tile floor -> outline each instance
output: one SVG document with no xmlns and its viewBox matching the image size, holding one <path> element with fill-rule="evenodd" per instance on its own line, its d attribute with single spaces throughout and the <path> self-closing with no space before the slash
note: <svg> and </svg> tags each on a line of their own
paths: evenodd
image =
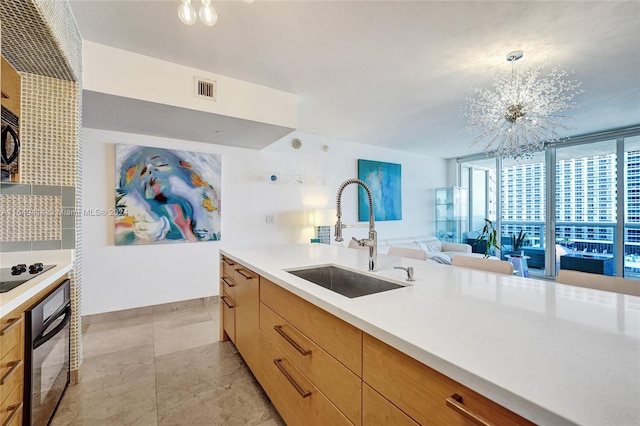
<svg viewBox="0 0 640 426">
<path fill-rule="evenodd" d="M 83 332 L 84 360 L 81 369 L 81 383 L 68 387 L 52 423 L 53 426 L 74 425 L 139 425 L 242 425 L 283 426 L 284 423 L 232 344 L 228 342 L 218 342 L 219 306 L 214 303 L 167 312 L 151 312 L 147 315 L 87 325 Z"/>
</svg>

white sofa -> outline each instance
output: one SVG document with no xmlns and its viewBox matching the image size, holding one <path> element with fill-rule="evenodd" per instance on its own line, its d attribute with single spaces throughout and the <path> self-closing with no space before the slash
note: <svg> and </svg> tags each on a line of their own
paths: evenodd
<svg viewBox="0 0 640 426">
<path fill-rule="evenodd" d="M 398 247 L 417 249 L 425 251 L 427 259 L 431 259 L 443 263 L 450 263 L 452 257 L 460 255 L 466 256 L 483 258 L 484 254 L 473 253 L 470 245 L 462 243 L 455 243 L 440 241 L 437 237 L 431 236 L 418 236 L 412 237 L 385 239 L 378 239 L 378 253 L 386 254 L 391 246 Z"/>
</svg>

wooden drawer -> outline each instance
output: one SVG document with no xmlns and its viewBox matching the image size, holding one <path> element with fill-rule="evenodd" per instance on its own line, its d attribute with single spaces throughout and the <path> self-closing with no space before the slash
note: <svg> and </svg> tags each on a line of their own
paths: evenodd
<svg viewBox="0 0 640 426">
<path fill-rule="evenodd" d="M 8 397 L 12 390 L 22 382 L 23 372 L 23 350 L 22 345 L 15 345 L 0 361 L 0 403 L 2 402 Z"/>
<path fill-rule="evenodd" d="M 223 293 L 227 295 L 233 299 L 235 298 L 235 289 L 236 285 L 231 277 L 226 276 L 222 276 L 220 280 L 220 287 L 221 289 L 220 294 L 224 294 Z"/>
<path fill-rule="evenodd" d="M 363 341 L 363 380 L 382 395 L 419 423 L 425 425 L 456 425 L 483 424 L 470 420 L 471 415 L 484 419 L 486 423 L 501 425 L 531 425 L 532 423 L 503 407 L 441 374 L 416 360 L 365 333 Z"/>
<path fill-rule="evenodd" d="M 289 361 L 293 364 L 313 382 L 334 405 L 340 409 L 351 422 L 357 425 L 361 424 L 361 379 L 281 317 L 265 305 L 261 303 L 260 310 L 260 329 L 283 353 Z"/>
<path fill-rule="evenodd" d="M 10 316 L 0 320 L 0 360 L 17 344 L 21 342 L 23 334 L 23 316 Z"/>
<path fill-rule="evenodd" d="M 311 425 L 326 426 L 352 425 L 349 421 L 311 382 L 306 376 L 292 364 L 289 360 L 264 334 L 260 332 L 260 345 L 263 374 L 262 385 L 267 394 L 288 426 L 302 425 L 307 426 Z"/>
<path fill-rule="evenodd" d="M 261 301 L 307 336 L 348 368 L 360 378 L 362 374 L 362 331 L 299 297 L 264 278 L 261 279 L 260 297 Z"/>
<path fill-rule="evenodd" d="M 242 265 L 237 263 L 232 267 L 234 268 L 233 273 L 231 277 L 235 284 L 241 285 L 252 280 L 257 281 L 259 280 L 259 275 L 248 269 Z"/>
<path fill-rule="evenodd" d="M 420 425 L 365 383 L 363 383 L 363 394 L 362 398 L 363 404 L 363 425 L 369 425 L 418 426 Z"/>
<path fill-rule="evenodd" d="M 235 343 L 235 303 L 232 297 L 226 294 L 221 295 L 221 300 L 222 318 L 223 322 L 222 326 L 224 330 L 227 334 L 230 340 Z"/>
<path fill-rule="evenodd" d="M 220 270 L 221 272 L 221 276 L 226 276 L 232 278 L 234 273 L 234 269 L 236 266 L 236 262 L 224 256 L 221 256 L 221 266 Z"/>
<path fill-rule="evenodd" d="M 15 386 L 13 389 L 5 400 L 0 405 L 0 425 L 16 425 L 21 424 L 22 412 L 22 386 Z"/>
</svg>

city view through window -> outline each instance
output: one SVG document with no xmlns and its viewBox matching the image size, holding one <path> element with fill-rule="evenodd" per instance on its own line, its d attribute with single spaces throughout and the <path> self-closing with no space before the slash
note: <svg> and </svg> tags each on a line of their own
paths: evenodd
<svg viewBox="0 0 640 426">
<path fill-rule="evenodd" d="M 553 155 L 543 152 L 536 153 L 531 158 L 519 160 L 485 158 L 473 161 L 461 162 L 461 186 L 470 188 L 470 232 L 481 229 L 485 217 L 499 222 L 501 240 L 503 247 L 501 255 L 512 254 L 513 237 L 526 233 L 520 253 L 527 256 L 530 272 L 555 276 L 562 263 L 586 258 L 585 268 L 597 267 L 595 271 L 584 271 L 640 279 L 640 136 L 625 138 L 619 153 L 619 140 L 596 141 L 592 143 L 553 148 Z M 553 214 L 555 223 L 555 245 L 548 247 L 547 230 L 551 222 L 546 216 Z M 555 261 L 555 272 L 547 263 L 547 252 L 549 248 Z M 548 174 L 553 167 L 554 187 L 547 190 Z M 550 199 L 555 201 L 550 214 L 547 204 Z M 620 256 L 624 261 L 617 266 Z M 497 187 L 499 181 L 500 188 L 499 197 Z M 495 174 L 499 166 L 500 175 Z"/>
</svg>

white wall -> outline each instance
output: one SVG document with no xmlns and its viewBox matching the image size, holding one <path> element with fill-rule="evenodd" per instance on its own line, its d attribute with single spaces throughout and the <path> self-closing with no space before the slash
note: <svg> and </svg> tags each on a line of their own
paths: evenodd
<svg viewBox="0 0 640 426">
<path fill-rule="evenodd" d="M 434 226 L 434 188 L 447 184 L 447 164 L 444 160 L 295 132 L 261 151 L 85 128 L 83 132 L 83 206 L 85 210 L 114 208 L 115 190 L 115 143 L 135 144 L 218 154 L 222 154 L 222 242 L 181 243 L 140 246 L 114 246 L 114 218 L 110 216 L 84 216 L 83 221 L 83 289 L 82 314 L 86 315 L 209 296 L 218 295 L 219 249 L 235 245 L 308 243 L 313 234 L 313 227 L 307 224 L 307 212 L 318 207 L 335 207 L 335 195 L 339 186 L 345 179 L 357 177 L 357 158 L 402 164 L 402 190 L 403 220 L 376 223 L 379 239 L 425 234 L 433 235 Z M 356 185 L 345 188 L 343 195 L 343 218 L 346 223 L 357 223 L 357 196 Z M 366 237 L 366 229 L 345 230 L 344 237 L 347 242 L 352 236 Z M 281 178 L 278 184 L 269 183 L 266 176 L 271 172 L 278 172 Z M 292 148 L 290 142 L 295 136 L 303 140 L 303 147 L 297 151 Z M 305 175 L 306 181 L 302 185 L 294 182 L 294 175 Z M 265 224 L 265 214 L 275 215 L 274 224 Z M 327 153 L 320 148 L 326 143 L 330 148 Z"/>
</svg>

